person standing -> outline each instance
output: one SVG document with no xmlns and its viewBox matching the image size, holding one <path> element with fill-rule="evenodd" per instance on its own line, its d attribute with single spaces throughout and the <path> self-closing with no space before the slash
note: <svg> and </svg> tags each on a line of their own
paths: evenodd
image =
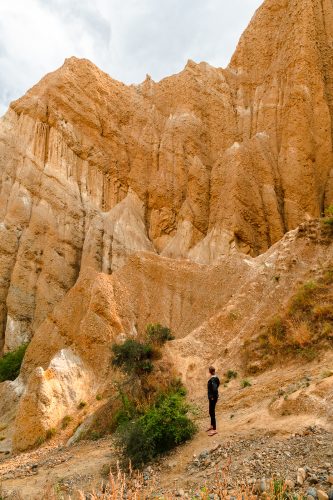
<svg viewBox="0 0 333 500">
<path fill-rule="evenodd" d="M 209 367 L 209 375 L 210 377 L 208 381 L 208 391 L 209 409 L 209 413 L 211 420 L 211 425 L 207 431 L 209 436 L 213 436 L 217 434 L 215 410 L 219 395 L 218 390 L 220 383 L 220 381 L 213 366 Z"/>
</svg>

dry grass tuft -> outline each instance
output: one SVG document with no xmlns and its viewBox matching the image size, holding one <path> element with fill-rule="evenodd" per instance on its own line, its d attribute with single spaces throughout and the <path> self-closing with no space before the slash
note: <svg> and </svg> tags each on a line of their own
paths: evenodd
<svg viewBox="0 0 333 500">
<path fill-rule="evenodd" d="M 314 317 L 317 319 L 322 319 L 333 320 L 333 304 L 331 303 L 322 303 L 324 304 L 319 304 L 315 306 L 314 305 L 313 311 Z"/>
<path fill-rule="evenodd" d="M 158 480 L 154 478 L 147 483 L 141 473 L 130 471 L 127 475 L 121 471 L 118 465 L 118 469 L 114 474 L 110 472 L 108 482 L 101 485 L 100 490 L 89 494 L 89 500 L 122 500 L 125 498 L 128 500 L 147 500 L 153 498 L 157 498 L 161 500 L 173 500 L 175 497 L 175 492 L 159 494 Z M 232 489 L 230 489 L 230 471 L 231 459 L 229 458 L 224 467 L 220 468 L 216 467 L 215 475 L 209 480 L 191 490 L 190 498 L 196 498 L 204 500 L 210 500 L 213 496 L 222 500 L 233 497 L 237 500 L 254 500 L 260 491 L 260 481 L 254 485 L 248 485 L 245 481 L 241 481 Z M 272 479 L 268 486 L 268 490 L 264 493 L 264 497 L 268 500 L 297 500 L 303 497 L 291 492 L 282 479 Z M 78 490 L 75 497 L 84 500 L 87 498 L 87 493 Z M 53 500 L 53 496 L 48 496 L 49 500 Z"/>
<path fill-rule="evenodd" d="M 293 345 L 297 347 L 303 348 L 311 344 L 312 338 L 312 332 L 309 325 L 306 321 L 299 322 L 294 322 L 290 328 L 290 340 Z"/>
<path fill-rule="evenodd" d="M 333 348 L 333 266 L 328 266 L 323 272 L 321 278 L 315 281 L 310 281 L 301 286 L 291 299 L 286 310 L 282 315 L 273 317 L 267 322 L 262 331 L 257 337 L 246 342 L 243 347 L 243 359 L 247 373 L 255 373 L 263 370 L 275 363 L 292 357 L 299 356 L 307 360 L 313 360 L 322 349 Z"/>
</svg>

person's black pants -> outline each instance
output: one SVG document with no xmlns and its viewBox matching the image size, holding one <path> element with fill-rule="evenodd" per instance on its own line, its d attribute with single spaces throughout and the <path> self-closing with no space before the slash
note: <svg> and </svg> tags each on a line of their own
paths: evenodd
<svg viewBox="0 0 333 500">
<path fill-rule="evenodd" d="M 213 430 L 216 430 L 216 422 L 215 409 L 217 401 L 217 399 L 209 399 L 209 413 L 211 420 L 211 425 L 213 428 Z"/>
</svg>

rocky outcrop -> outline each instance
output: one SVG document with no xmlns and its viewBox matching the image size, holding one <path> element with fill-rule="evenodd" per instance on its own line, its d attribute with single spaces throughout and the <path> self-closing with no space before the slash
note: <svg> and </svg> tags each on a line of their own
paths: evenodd
<svg viewBox="0 0 333 500">
<path fill-rule="evenodd" d="M 0 251 L 1 267 L 0 326 L 4 348 L 8 350 L 29 339 L 44 318 L 74 284 L 82 268 L 87 265 L 108 273 L 122 266 L 128 255 L 141 250 L 156 252 L 168 257 L 187 258 L 206 264 L 217 262 L 220 256 L 236 249 L 253 256 L 263 252 L 306 217 L 318 216 L 333 198 L 332 141 L 333 71 L 331 46 L 333 34 L 333 9 L 331 3 L 318 0 L 266 0 L 256 14 L 242 38 L 228 68 L 224 70 L 189 61 L 181 73 L 156 83 L 149 78 L 139 86 L 127 86 L 113 80 L 88 61 L 71 58 L 57 71 L 45 77 L 21 99 L 12 103 L 0 126 L 0 210 L 1 230 Z"/>
<path fill-rule="evenodd" d="M 104 348 L 116 339 L 142 331 L 147 322 L 158 321 L 170 325 L 179 339 L 173 352 L 186 378 L 194 346 L 200 360 L 209 339 L 226 336 L 225 323 L 235 293 L 240 294 L 238 306 L 250 313 L 245 290 L 250 286 L 252 317 L 264 310 L 252 300 L 264 301 L 270 292 L 273 301 L 276 293 L 267 284 L 266 264 L 280 270 L 272 245 L 306 219 L 318 217 L 333 200 L 332 114 L 333 108 L 333 2 L 317 0 L 266 0 L 253 18 L 226 70 L 189 61 L 182 72 L 156 83 L 149 77 L 140 85 L 127 86 L 110 78 L 87 60 L 68 59 L 60 69 L 48 75 L 12 105 L 0 122 L 0 351 L 10 350 L 31 339 L 20 380 L 20 391 L 25 391 L 18 408 L 14 440 L 17 450 L 31 445 L 40 433 L 53 426 L 84 396 L 87 387 L 96 387 L 109 372 L 109 351 Z M 76 391 L 68 391 L 68 386 L 80 378 Z M 330 252 L 322 246 L 324 261 Z M 63 402 L 54 407 L 52 401 L 58 399 Z M 35 429 L 30 436 L 26 428 Z"/>
<path fill-rule="evenodd" d="M 93 408 L 97 394 L 111 393 L 114 379 L 111 360 L 111 345 L 128 337 L 135 338 L 143 334 L 148 323 L 160 322 L 170 326 L 176 339 L 166 345 L 163 362 L 170 362 L 187 386 L 190 397 L 197 399 L 203 394 L 206 367 L 213 363 L 222 374 L 231 367 L 241 373 L 243 363 L 240 353 L 244 341 L 256 336 L 267 319 L 283 310 L 298 286 L 297 281 L 303 282 L 320 274 L 333 258 L 333 243 L 312 238 L 312 224 L 304 228 L 292 231 L 266 253 L 254 258 L 236 254 L 224 257 L 220 264 L 212 266 L 166 258 L 145 252 L 129 258 L 127 263 L 111 275 L 96 272 L 91 267 L 82 273 L 76 284 L 36 331 L 26 353 L 20 375 L 16 382 L 7 384 L 5 393 L 7 400 L 13 399 L 14 413 L 2 416 L 12 422 L 13 445 L 15 450 L 23 450 L 34 445 L 51 429 L 60 429 L 63 418 L 75 414 L 81 401 L 87 402 L 87 408 Z M 331 418 L 331 407 L 325 409 L 321 406 L 320 411 L 324 418 Z M 327 358 L 327 364 L 332 362 L 332 351 Z M 18 403 L 18 386 L 21 397 Z"/>
</svg>

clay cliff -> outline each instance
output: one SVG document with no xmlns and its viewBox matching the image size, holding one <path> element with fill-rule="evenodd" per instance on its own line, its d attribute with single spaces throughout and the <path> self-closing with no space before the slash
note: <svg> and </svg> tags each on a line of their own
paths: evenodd
<svg viewBox="0 0 333 500">
<path fill-rule="evenodd" d="M 24 392 L 17 417 L 16 448 L 30 446 L 37 435 L 65 413 L 56 402 L 60 397 L 65 407 L 76 405 L 85 386 L 98 386 L 99 375 L 108 373 L 109 359 L 99 351 L 116 338 L 136 333 L 147 321 L 158 321 L 170 325 L 178 339 L 187 336 L 223 309 L 240 285 L 237 272 L 243 277 L 242 286 L 248 286 L 247 274 L 260 256 L 305 220 L 318 217 L 333 200 L 332 114 L 333 110 L 333 6 L 330 0 L 266 0 L 255 14 L 226 70 L 190 60 L 182 72 L 156 83 L 148 76 L 142 84 L 127 86 L 112 79 L 87 60 L 69 58 L 60 69 L 46 76 L 22 98 L 14 102 L 0 122 L 0 347 L 6 352 L 33 338 L 19 382 L 8 391 Z M 69 394 L 72 377 L 81 377 L 77 395 Z M 21 431 L 26 425 L 36 429 L 32 437 Z M 56 373 L 54 387 L 40 390 Z M 330 259 L 330 250 L 325 249 L 323 260 Z M 20 415 L 32 415 L 28 425 Z M 51 400 L 58 410 L 50 414 Z"/>
</svg>

